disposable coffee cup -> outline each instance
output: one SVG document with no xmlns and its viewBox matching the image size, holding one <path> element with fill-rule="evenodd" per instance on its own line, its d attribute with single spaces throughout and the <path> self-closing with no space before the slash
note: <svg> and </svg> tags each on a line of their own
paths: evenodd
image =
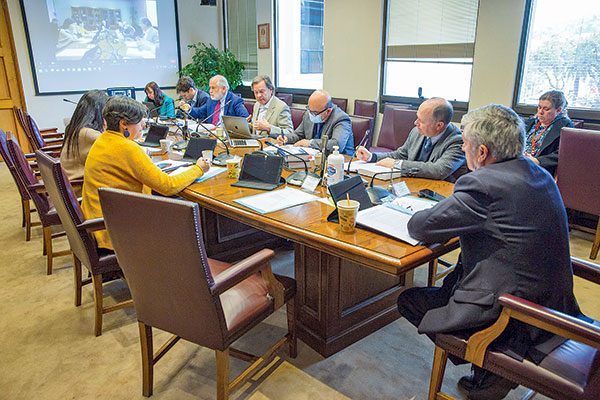
<svg viewBox="0 0 600 400">
<path fill-rule="evenodd" d="M 161 150 L 165 153 L 166 153 L 170 151 L 173 143 L 173 141 L 169 139 L 162 139 L 160 140 L 160 144 Z"/>
<path fill-rule="evenodd" d="M 215 130 L 215 135 L 220 138 L 223 138 L 224 134 L 224 131 L 222 127 L 217 127 Z"/>
<path fill-rule="evenodd" d="M 202 151 L 202 157 L 208 160 L 209 165 L 212 164 L 213 152 L 212 150 L 206 150 Z"/>
<path fill-rule="evenodd" d="M 340 230 L 345 233 L 355 233 L 356 219 L 357 213 L 360 206 L 359 202 L 355 200 L 341 200 L 337 202 Z"/>
<path fill-rule="evenodd" d="M 228 177 L 231 179 L 238 179 L 240 174 L 240 169 L 241 159 L 239 158 L 234 158 L 227 160 L 227 167 Z"/>
</svg>

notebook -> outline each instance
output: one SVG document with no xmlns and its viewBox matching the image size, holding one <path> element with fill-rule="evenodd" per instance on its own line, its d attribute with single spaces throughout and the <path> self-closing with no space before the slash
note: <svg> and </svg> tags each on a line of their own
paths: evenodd
<svg viewBox="0 0 600 400">
<path fill-rule="evenodd" d="M 283 158 L 279 156 L 262 154 L 245 154 L 242 164 L 239 180 L 230 186 L 242 187 L 265 190 L 272 190 L 284 184 L 285 180 L 281 176 L 283 168 Z"/>
<path fill-rule="evenodd" d="M 259 147 L 260 145 L 257 140 L 247 138 L 252 137 L 250 130 L 248 121 L 244 117 L 230 116 L 223 116 L 223 123 L 229 138 L 230 145 L 235 148 L 244 147 Z"/>
<path fill-rule="evenodd" d="M 147 134 L 144 142 L 140 143 L 140 145 L 150 147 L 160 147 L 160 140 L 164 139 L 167 135 L 169 127 L 165 125 L 151 124 Z"/>
<path fill-rule="evenodd" d="M 196 160 L 202 156 L 202 151 L 206 150 L 210 150 L 214 152 L 216 145 L 216 139 L 200 138 L 193 137 L 189 141 L 186 150 L 182 159 L 184 161 L 196 162 Z"/>
</svg>

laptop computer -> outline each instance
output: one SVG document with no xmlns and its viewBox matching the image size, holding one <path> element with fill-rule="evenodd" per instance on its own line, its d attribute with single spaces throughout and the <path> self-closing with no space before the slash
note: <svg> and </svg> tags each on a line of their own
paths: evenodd
<svg viewBox="0 0 600 400">
<path fill-rule="evenodd" d="M 265 190 L 272 190 L 284 184 L 285 180 L 281 176 L 283 165 L 283 158 L 279 156 L 260 154 L 245 154 L 242 164 L 239 180 L 230 186 L 242 187 Z"/>
<path fill-rule="evenodd" d="M 250 131 L 248 122 L 245 117 L 229 116 L 224 116 L 222 117 L 225 130 L 227 133 L 231 147 L 237 148 L 242 147 L 259 147 L 260 145 L 256 139 L 248 139 L 253 136 Z"/>
<path fill-rule="evenodd" d="M 141 142 L 140 145 L 148 147 L 160 147 L 160 140 L 165 139 L 169 130 L 168 126 L 164 125 L 154 124 L 150 124 L 150 126 L 144 142 Z"/>
<path fill-rule="evenodd" d="M 153 103 L 144 101 L 143 104 L 147 107 L 148 113 L 148 117 L 151 118 L 159 117 L 160 109 L 160 107 L 158 107 Z"/>
<path fill-rule="evenodd" d="M 216 145 L 216 139 L 200 138 L 191 138 L 188 143 L 186 150 L 182 159 L 184 161 L 196 162 L 196 160 L 202 156 L 202 151 L 206 150 L 210 150 L 214 152 Z"/>
</svg>

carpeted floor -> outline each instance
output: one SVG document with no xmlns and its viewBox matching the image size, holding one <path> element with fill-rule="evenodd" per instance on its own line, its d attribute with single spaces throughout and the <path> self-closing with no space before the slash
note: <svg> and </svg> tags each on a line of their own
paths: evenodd
<svg viewBox="0 0 600 400">
<path fill-rule="evenodd" d="M 25 230 L 21 226 L 21 213 L 18 193 L 4 162 L 0 165 L 0 283 L 0 399 L 122 399 L 141 398 L 141 367 L 138 332 L 134 309 L 128 309 L 106 314 L 104 318 L 104 334 L 98 338 L 93 335 L 93 297 L 90 287 L 84 287 L 82 306 L 75 307 L 73 301 L 72 265 L 70 257 L 56 258 L 53 276 L 46 276 L 40 227 L 34 228 L 31 242 L 25 242 Z M 284 351 L 259 375 L 245 385 L 231 398 L 260 400 L 269 399 L 423 399 L 427 396 L 434 345 L 401 318 L 326 360 L 299 341 L 299 357 L 290 360 Z M 154 399 L 212 399 L 216 396 L 214 352 L 181 340 L 155 367 Z M 261 352 L 286 332 L 286 312 L 281 310 L 255 329 L 235 346 L 247 351 Z M 576 294 L 585 313 L 600 319 L 598 288 L 586 282 L 576 280 Z M 468 372 L 468 366 L 448 366 L 443 390 L 459 398 L 465 398 L 456 388 L 457 379 Z M 589 253 L 591 235 L 574 232 L 572 236 L 572 253 L 585 259 Z M 289 251 L 279 251 L 273 268 L 277 273 L 293 275 L 293 254 Z M 127 287 L 117 280 L 106 288 L 107 303 L 127 297 Z M 247 366 L 244 362 L 232 358 L 231 371 L 232 377 Z M 423 283 L 426 272 L 422 266 L 416 272 L 417 285 Z M 165 340 L 170 335 L 155 330 L 155 344 Z M 508 398 L 517 399 L 526 391 L 522 387 L 511 392 Z M 56 245 L 57 249 L 68 248 L 67 238 L 61 238 Z"/>
</svg>

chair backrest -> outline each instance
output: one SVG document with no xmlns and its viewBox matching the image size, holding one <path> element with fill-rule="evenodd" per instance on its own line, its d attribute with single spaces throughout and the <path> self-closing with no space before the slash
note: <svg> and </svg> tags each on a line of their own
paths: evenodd
<svg viewBox="0 0 600 400">
<path fill-rule="evenodd" d="M 22 200 L 31 200 L 26 187 L 19 176 L 15 168 L 14 163 L 9 153 L 7 145 L 7 137 L 5 133 L 0 128 L 0 154 L 5 162 L 9 170 L 17 187 Z"/>
<path fill-rule="evenodd" d="M 301 124 L 303 116 L 306 110 L 302 108 L 292 107 L 290 107 L 291 116 L 292 120 L 293 128 L 295 129 Z"/>
<path fill-rule="evenodd" d="M 342 111 L 347 112 L 348 99 L 346 98 L 332 98 L 333 103 L 339 107 Z"/>
<path fill-rule="evenodd" d="M 26 114 L 22 109 L 17 106 L 14 106 L 13 109 L 16 117 L 27 138 L 30 145 L 32 149 L 36 149 L 36 144 L 27 121 Z"/>
<path fill-rule="evenodd" d="M 244 105 L 250 116 L 251 115 L 253 114 L 254 103 L 255 105 L 256 100 L 250 100 L 244 99 Z"/>
<path fill-rule="evenodd" d="M 82 223 L 86 220 L 80 206 L 77 198 L 68 179 L 64 173 L 58 160 L 37 149 L 36 156 L 40 172 L 44 181 L 45 187 L 60 219 L 62 225 L 67 235 L 71 249 L 77 258 L 94 273 L 98 262 L 98 254 L 96 242 L 91 233 L 78 230 L 76 226 Z"/>
<path fill-rule="evenodd" d="M 362 100 L 356 99 L 354 103 L 354 110 L 353 114 L 355 115 L 369 117 L 375 119 L 377 114 L 377 102 L 375 101 Z"/>
<path fill-rule="evenodd" d="M 366 140 L 365 144 L 362 145 L 368 149 L 371 147 L 372 139 L 372 118 L 362 117 L 353 115 L 350 116 L 355 147 L 359 145 L 364 136 L 366 131 L 369 130 L 369 135 Z"/>
<path fill-rule="evenodd" d="M 584 129 L 584 120 L 575 119 L 571 119 L 572 123 L 574 124 L 574 128 Z"/>
<path fill-rule="evenodd" d="M 211 292 L 214 282 L 204 248 L 199 207 L 195 203 L 101 187 L 99 192 L 105 223 L 121 267 L 127 279 L 134 303 L 138 320 L 146 324 L 175 334 L 185 339 L 213 349 L 224 349 L 227 327 L 219 296 Z"/>
<path fill-rule="evenodd" d="M 277 97 L 283 101 L 289 106 L 291 107 L 293 102 L 293 94 L 285 93 L 276 93 L 276 97 Z"/>
<path fill-rule="evenodd" d="M 33 140 L 34 144 L 34 150 L 40 149 L 46 146 L 46 143 L 42 136 L 38 126 L 32 117 L 28 114 L 26 114 L 26 120 L 30 130 L 31 136 Z"/>
<path fill-rule="evenodd" d="M 384 107 L 384 113 L 380 132 L 377 143 L 377 147 L 381 147 L 394 150 L 403 145 L 414 125 L 414 120 L 415 122 L 417 110 L 408 110 L 401 108 L 397 108 L 392 105 L 386 105 Z"/>
<path fill-rule="evenodd" d="M 600 153 L 600 131 L 571 128 L 562 128 L 560 139 L 557 173 L 557 184 L 566 207 L 596 215 L 600 215 L 600 165 L 597 160 Z"/>
</svg>

